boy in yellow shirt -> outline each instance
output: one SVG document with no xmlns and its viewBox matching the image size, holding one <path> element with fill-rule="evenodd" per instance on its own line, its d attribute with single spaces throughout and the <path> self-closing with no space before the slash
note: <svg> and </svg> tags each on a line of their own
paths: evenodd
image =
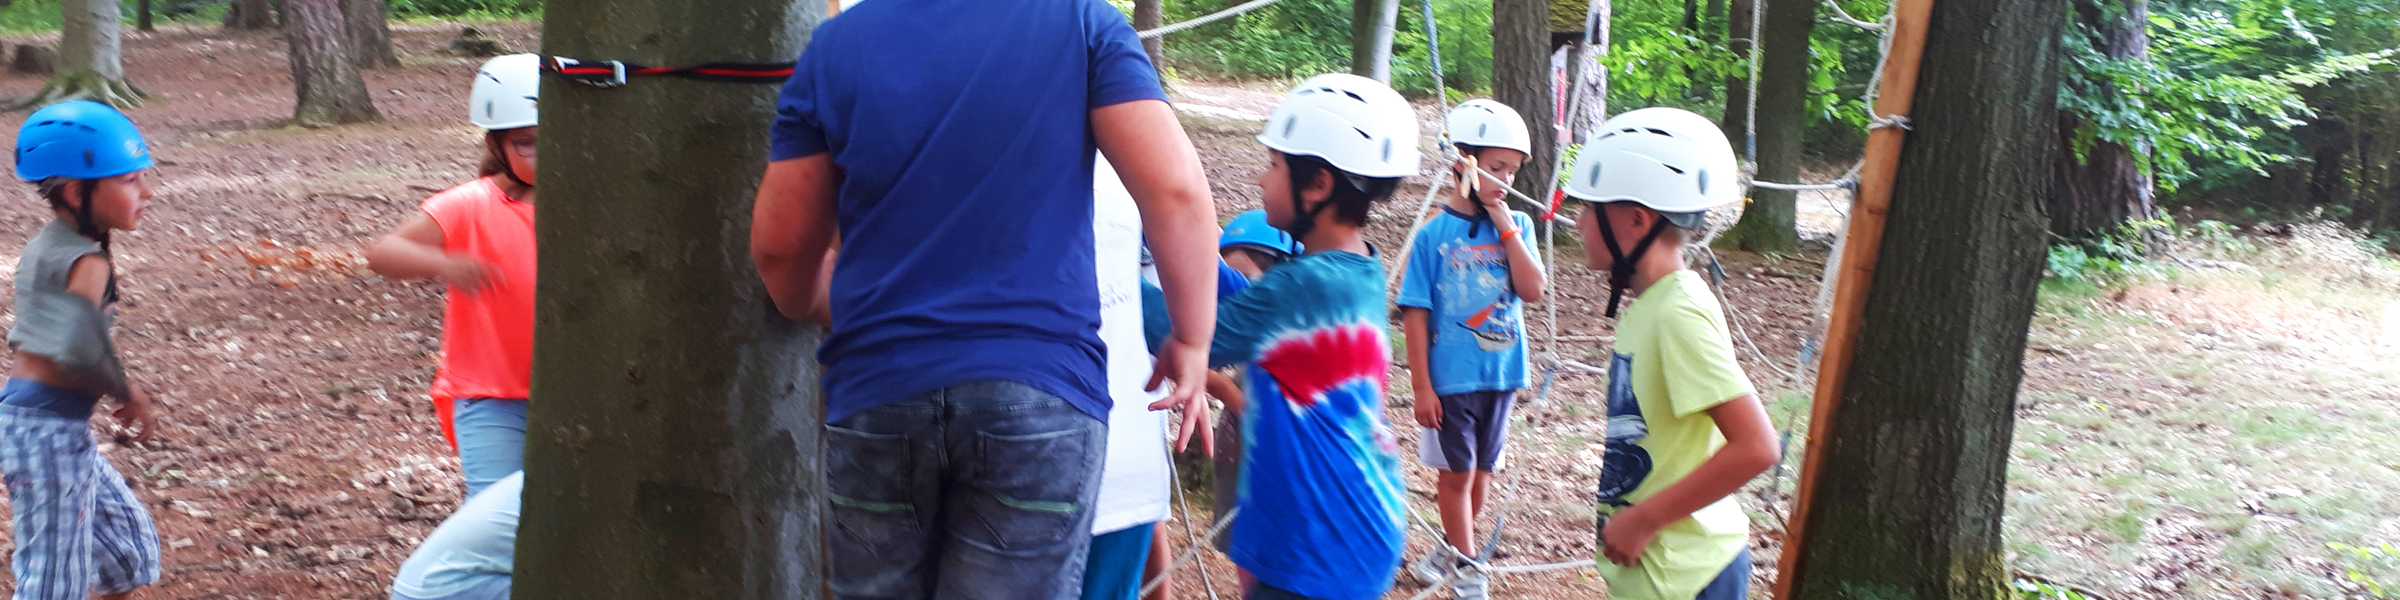
<svg viewBox="0 0 2400 600">
<path fill-rule="evenodd" d="M 1610 419 L 1598 498 L 1601 571 L 1613 599 L 1740 600 L 1746 598 L 1750 568 L 1747 517 L 1730 495 L 1781 459 L 1772 428 L 1750 382 L 1735 359 L 1721 308 L 1703 280 L 1685 268 L 1682 246 L 1699 241 L 1706 210 L 1739 201 L 1738 169 L 1724 134 L 1707 119 L 1679 109 L 1653 108 L 1628 112 L 1604 123 L 1569 171 L 1568 194 L 1588 203 L 1579 224 L 1591 268 L 1608 270 L 1612 283 L 1606 314 L 1617 317 L 1617 303 L 1628 290 L 1636 296 L 1619 321 L 1607 395 Z"/>
</svg>

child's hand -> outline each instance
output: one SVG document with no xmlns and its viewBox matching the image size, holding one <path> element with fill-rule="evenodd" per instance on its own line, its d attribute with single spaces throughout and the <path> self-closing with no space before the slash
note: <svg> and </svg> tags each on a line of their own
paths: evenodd
<svg viewBox="0 0 2400 600">
<path fill-rule="evenodd" d="M 1460 193 L 1471 199 L 1479 199 L 1479 188 L 1480 180 L 1476 158 L 1472 155 L 1465 155 L 1460 157 L 1456 164 L 1458 180 L 1457 187 Z"/>
<path fill-rule="evenodd" d="M 1426 390 L 1417 390 L 1414 395 L 1415 399 L 1413 409 L 1417 423 L 1428 429 L 1437 429 L 1441 427 L 1442 408 L 1438 396 Z"/>
<path fill-rule="evenodd" d="M 149 396 L 145 393 L 137 390 L 129 390 L 129 396 L 120 407 L 112 413 L 113 418 L 119 422 L 121 428 L 132 432 L 130 440 L 134 442 L 146 441 L 156 428 L 156 419 L 150 410 Z"/>
<path fill-rule="evenodd" d="M 1641 554 L 1654 540 L 1659 527 L 1651 522 L 1638 504 L 1615 514 L 1608 519 L 1601 533 L 1602 555 L 1613 563 L 1621 566 L 1630 567 L 1637 565 Z"/>
<path fill-rule="evenodd" d="M 469 294 L 473 294 L 499 281 L 499 272 L 494 268 L 472 258 L 460 256 L 454 256 L 440 268 L 439 278 L 447 284 Z"/>
</svg>

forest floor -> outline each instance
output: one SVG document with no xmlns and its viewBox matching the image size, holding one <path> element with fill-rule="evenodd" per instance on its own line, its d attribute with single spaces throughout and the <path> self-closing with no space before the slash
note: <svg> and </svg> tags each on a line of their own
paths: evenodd
<svg viewBox="0 0 2400 600">
<path fill-rule="evenodd" d="M 479 59 L 444 52 L 461 24 L 395 24 L 402 66 L 367 74 L 383 123 L 317 130 L 284 127 L 293 103 L 284 43 L 276 35 L 179 26 L 125 34 L 126 72 L 155 98 L 130 112 L 156 148 L 158 186 L 142 231 L 120 237 L 115 250 L 124 285 L 117 337 L 134 378 L 161 401 L 166 427 L 153 442 L 103 448 L 158 518 L 166 576 L 145 598 L 380 598 L 401 560 L 458 502 L 457 464 L 424 399 L 439 339 L 441 287 L 380 279 L 363 269 L 362 246 L 411 213 L 421 198 L 471 177 L 479 132 L 461 118 L 467 84 Z M 2393 583 L 2393 565 L 2328 548 L 2400 539 L 2400 447 L 2376 436 L 2400 423 L 2399 312 L 2387 299 L 2400 271 L 2333 230 L 2300 227 L 2281 236 L 2218 236 L 2189 244 L 2155 274 L 2098 284 L 2048 284 L 2034 327 L 2011 473 L 2008 554 L 2018 571 L 2111 598 L 2337 596 L 2363 591 L 2349 573 Z M 1516 412 L 1510 468 L 1500 476 L 1492 504 L 1509 521 L 1494 562 L 1515 565 L 1588 560 L 1593 554 L 1591 499 L 1605 421 L 1598 378 L 1569 371 Z M 1739 353 L 1779 426 L 1804 428 L 1809 384 L 1797 366 L 1840 198 L 1816 195 L 1802 200 L 1805 251 L 1789 256 L 1724 255 L 1726 306 L 1743 342 Z M 1256 207 L 1265 154 L 1252 138 L 1279 95 L 1271 83 L 1190 80 L 1173 86 L 1225 216 Z M 1599 364 L 1612 324 L 1598 315 L 1606 283 L 1581 266 L 1579 246 L 1562 234 L 1553 261 L 1560 356 Z M 1772 578 L 1792 474 L 1788 469 L 1743 493 L 1753 521 L 1758 591 Z M 1497 598 L 1599 598 L 1605 587 L 1587 567 L 1501 578 Z M 30 192 L 0 207 L 0 263 L 50 216 Z M 1424 189 L 1417 179 L 1379 213 L 1369 240 L 1395 253 Z M 1409 449 L 1420 435 L 1406 406 L 1405 372 L 1394 368 L 1391 418 Z M 535 48 L 536 25 L 476 23 L 509 49 Z M 1206 472 L 1185 460 L 1194 528 L 1207 523 Z M 1414 509 L 1431 519 L 1431 473 L 1407 460 Z M 1201 561 L 1218 598 L 1233 592 L 1231 566 L 1211 551 Z M 31 94 L 42 78 L 0 74 L 0 96 Z M 1178 577 L 1178 599 L 1212 598 L 1196 575 Z M 1528 322 L 1538 352 L 1548 346 L 1543 319 Z M 1429 535 L 1411 532 L 1411 557 L 1428 550 Z M 15 129 L 24 114 L 0 115 L 0 128 Z M 1410 598 L 1421 590 L 1404 582 L 1391 597 Z M 1438 123 L 1438 108 L 1425 105 L 1423 122 Z M 52 42 L 18 35 L 0 43 Z"/>
</svg>

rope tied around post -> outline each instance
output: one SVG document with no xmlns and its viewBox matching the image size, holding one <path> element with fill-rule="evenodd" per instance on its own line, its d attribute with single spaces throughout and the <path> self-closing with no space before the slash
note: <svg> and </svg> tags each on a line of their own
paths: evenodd
<svg viewBox="0 0 2400 600">
<path fill-rule="evenodd" d="M 663 76 L 713 82 L 781 84 L 791 77 L 795 62 L 754 63 L 732 62 L 718 62 L 689 67 L 662 67 L 646 66 L 613 60 L 591 61 L 546 55 L 541 62 L 542 70 L 557 74 L 566 79 L 605 89 L 625 86 L 630 76 Z"/>
</svg>

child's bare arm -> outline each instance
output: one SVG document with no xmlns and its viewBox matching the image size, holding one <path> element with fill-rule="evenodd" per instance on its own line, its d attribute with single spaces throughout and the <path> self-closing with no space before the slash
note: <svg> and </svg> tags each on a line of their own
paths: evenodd
<svg viewBox="0 0 2400 600">
<path fill-rule="evenodd" d="M 71 266 L 67 288 L 71 292 L 90 300 L 94 306 L 102 305 L 111 274 L 111 266 L 107 258 L 95 254 L 81 257 Z M 123 405 L 112 413 L 122 427 L 131 432 L 133 441 L 147 440 L 156 427 L 156 417 L 151 413 L 148 395 L 131 387 L 129 382 L 121 392 L 110 392 L 111 396 L 122 393 L 118 399 Z"/>
<path fill-rule="evenodd" d="M 1603 555 L 1614 563 L 1629 566 L 1635 564 L 1658 530 L 1732 494 L 1782 459 L 1771 424 L 1755 394 L 1746 394 L 1707 410 L 1728 442 L 1689 475 L 1647 499 L 1611 516 L 1602 534 Z"/>
<path fill-rule="evenodd" d="M 1231 377 L 1223 373 L 1211 370 L 1207 375 L 1206 390 L 1208 394 L 1224 402 L 1226 412 L 1238 414 L 1243 411 L 1246 400 L 1240 387 Z"/>
<path fill-rule="evenodd" d="M 1402 323 L 1413 394 L 1415 417 L 1419 425 L 1429 428 L 1440 428 L 1441 406 L 1430 378 L 1429 325 L 1430 313 L 1426 308 L 1412 307 L 1402 307 Z"/>
<path fill-rule="evenodd" d="M 1205 448 L 1213 441 L 1203 392 L 1216 321 L 1215 277 L 1217 229 L 1213 202 L 1201 163 L 1172 108 L 1161 100 L 1136 100 L 1090 110 L 1092 136 L 1137 204 L 1173 325 L 1173 335 L 1153 353 L 1158 357 L 1147 389 L 1157 389 L 1169 380 L 1175 384 L 1166 399 L 1151 405 L 1151 409 L 1185 408 L 1177 447 L 1185 446 L 1195 431 Z"/>
<path fill-rule="evenodd" d="M 498 277 L 498 271 L 473 259 L 450 256 L 443 251 L 444 237 L 439 225 L 429 215 L 419 214 L 378 239 L 368 247 L 367 256 L 370 269 L 382 276 L 395 279 L 436 279 L 469 292 L 478 290 Z"/>
</svg>

